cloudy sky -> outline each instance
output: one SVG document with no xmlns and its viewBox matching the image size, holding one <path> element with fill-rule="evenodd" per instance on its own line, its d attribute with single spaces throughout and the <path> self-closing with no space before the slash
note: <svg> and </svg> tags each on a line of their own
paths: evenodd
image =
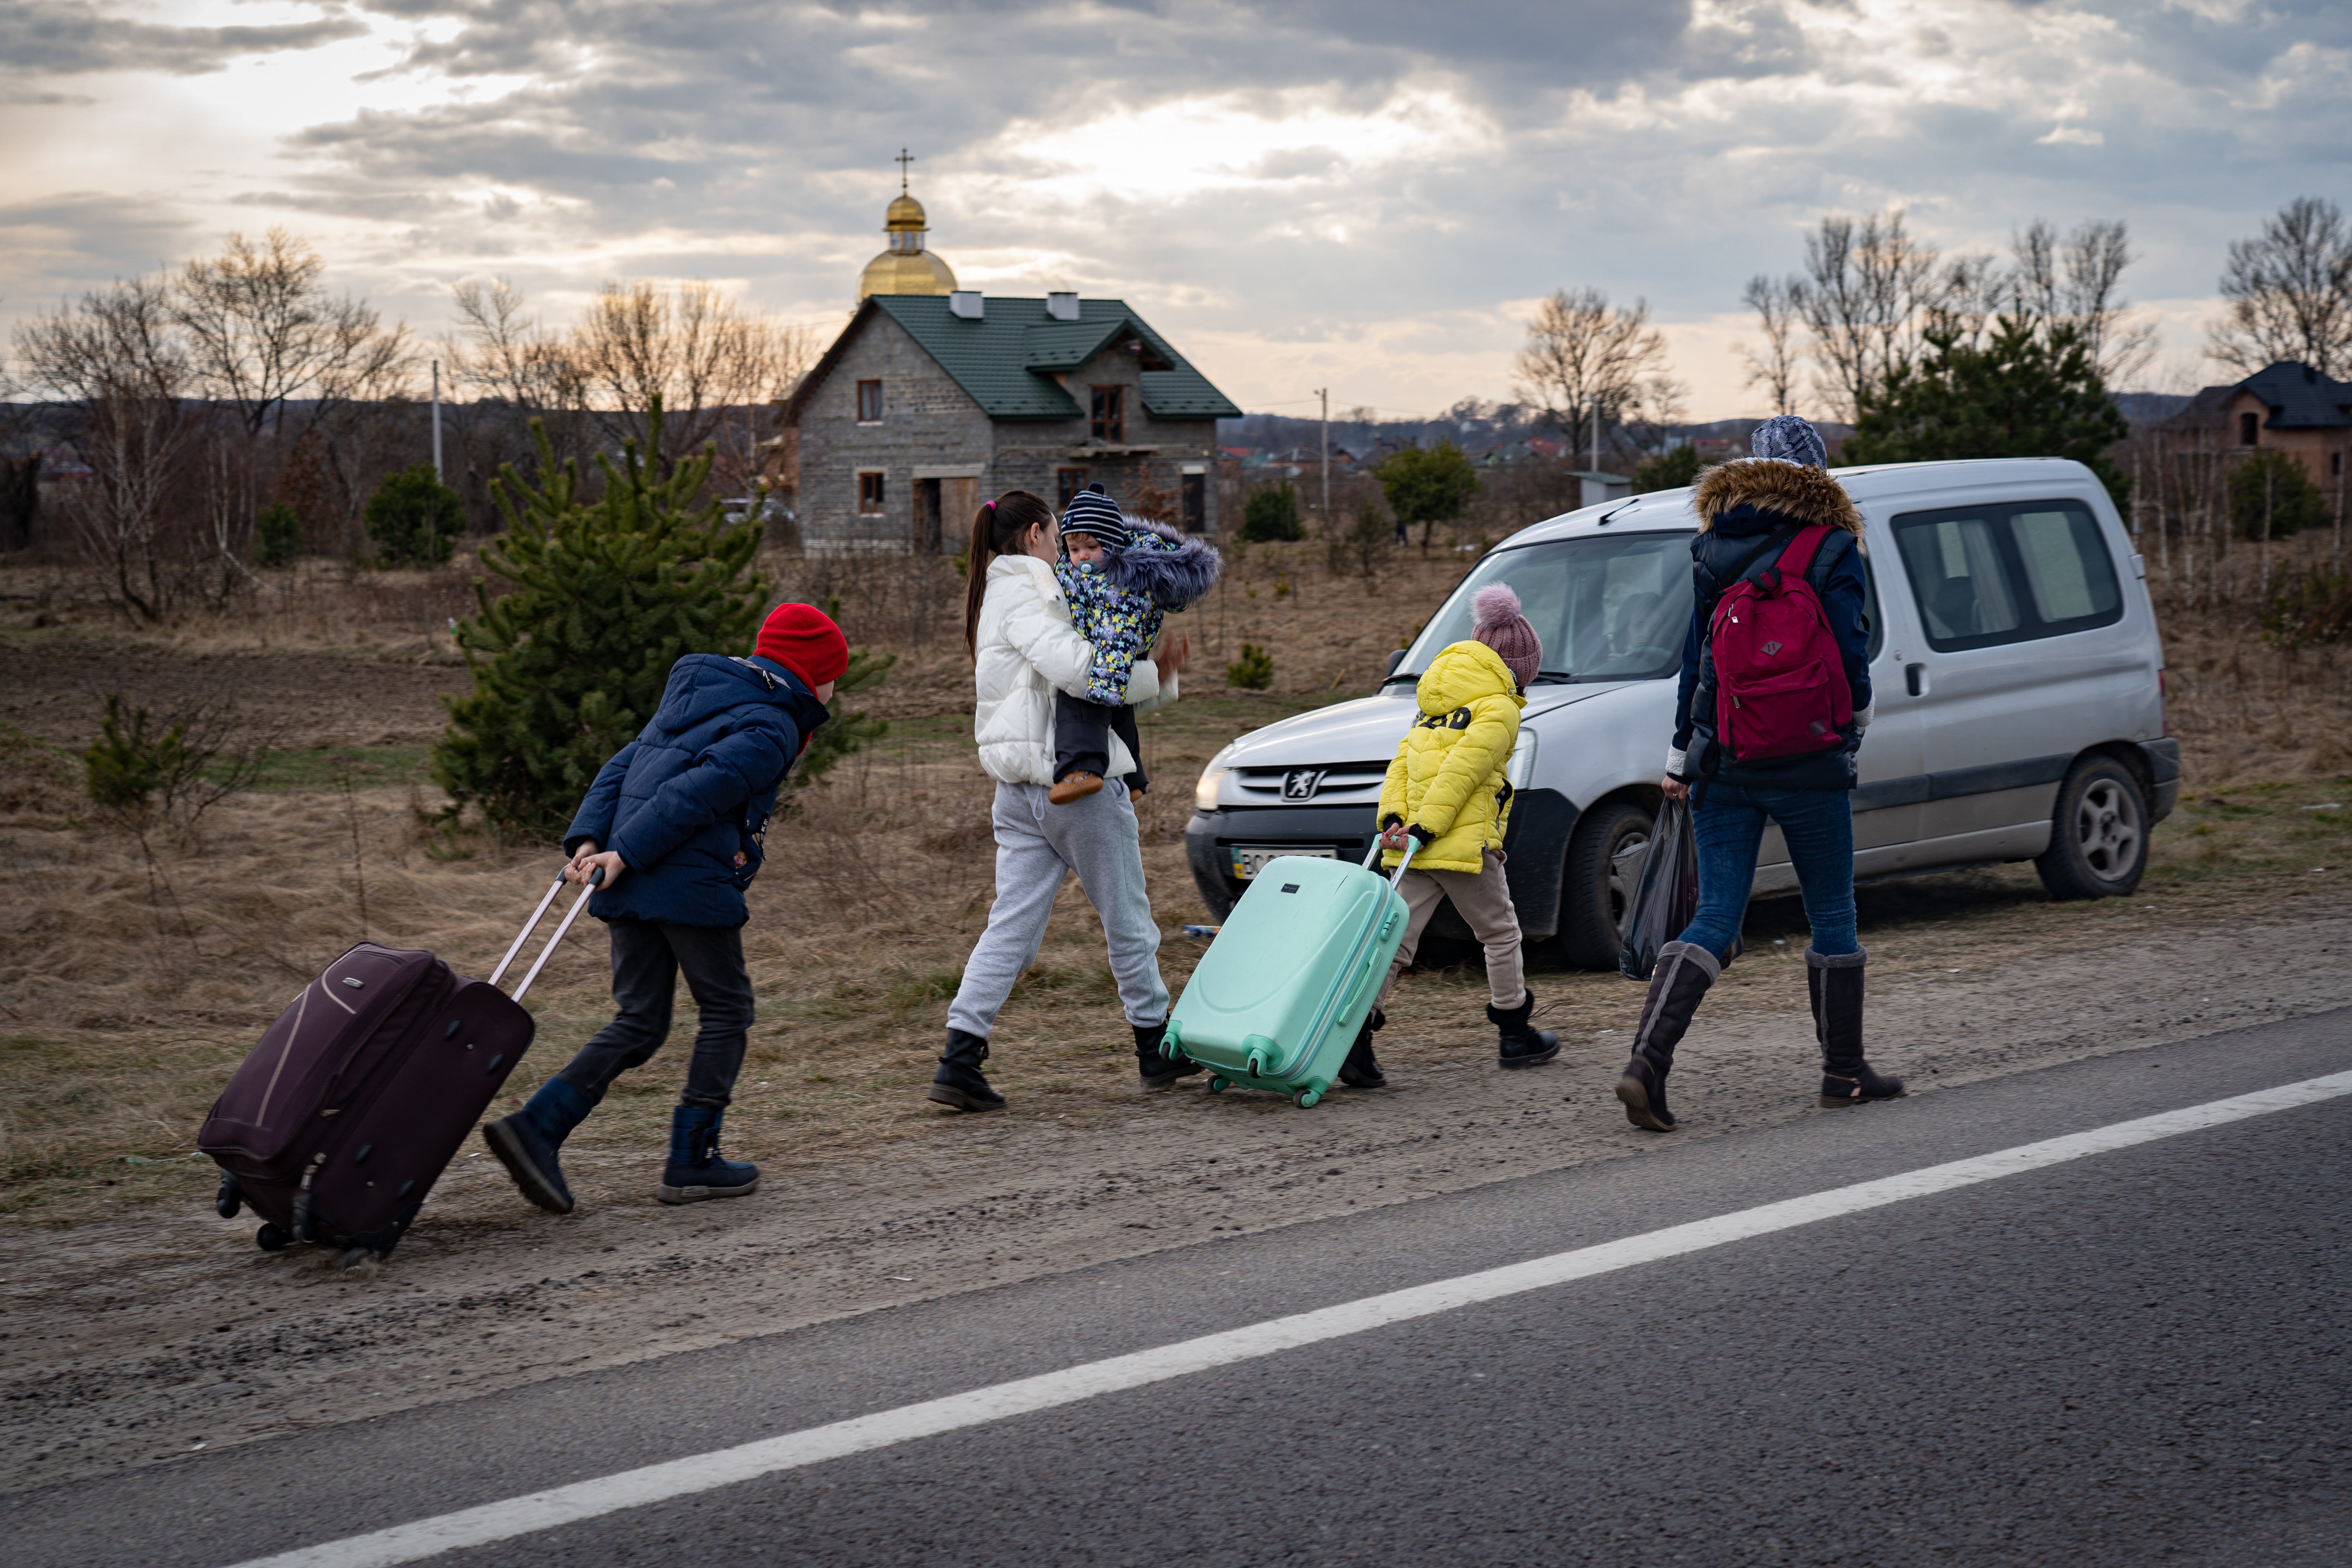
<svg viewBox="0 0 2352 1568">
<path fill-rule="evenodd" d="M 1696 417 L 1755 411 L 1733 355 L 1744 279 L 1798 264 L 1803 230 L 1823 212 L 1906 205 L 1917 230 L 1945 247 L 2002 247 L 2021 221 L 2125 217 L 2140 255 L 2126 291 L 2162 321 L 2166 347 L 2150 384 L 2191 384 L 2224 245 L 2298 194 L 2352 200 L 2352 6 L 2340 0 L 1693 0 L 1677 3 L 1168 0 L 819 5 L 773 0 L 5 0 L 0 37 L 0 318 L 278 223 L 312 239 L 343 285 L 430 333 L 445 327 L 452 281 L 505 275 L 558 322 L 604 278 L 708 278 L 766 309 L 829 328 L 844 317 L 908 145 L 937 248 L 967 285 L 1009 294 L 1061 287 L 1128 297 L 1245 407 L 1297 411 L 1327 383 L 1336 405 L 1429 413 L 1464 395 L 1508 396 L 1511 357 L 1534 300 L 1564 284 L 1645 298 L 1668 331 Z"/>
</svg>

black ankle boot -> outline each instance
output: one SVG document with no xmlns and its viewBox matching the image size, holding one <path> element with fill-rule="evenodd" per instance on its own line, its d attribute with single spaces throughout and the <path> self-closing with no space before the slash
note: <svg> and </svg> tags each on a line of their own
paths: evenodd
<svg viewBox="0 0 2352 1568">
<path fill-rule="evenodd" d="M 1663 1132 L 1674 1131 L 1677 1124 L 1665 1101 L 1665 1080 L 1672 1067 L 1675 1050 L 1709 987 L 1719 975 L 1720 965 L 1713 953 L 1694 944 L 1674 942 L 1662 947 L 1633 1044 L 1633 1052 L 1615 1089 L 1633 1126 Z"/>
<path fill-rule="evenodd" d="M 1131 1025 L 1140 1082 L 1146 1092 L 1173 1088 L 1181 1078 L 1204 1070 L 1202 1065 L 1192 1059 L 1180 1049 L 1171 1057 L 1164 1053 L 1162 1047 L 1167 1029 L 1166 1021 L 1151 1026 Z"/>
<path fill-rule="evenodd" d="M 1372 1045 L 1372 1034 L 1385 1024 L 1382 1011 L 1376 1006 L 1367 1017 L 1339 1071 L 1339 1081 L 1348 1087 L 1360 1089 L 1379 1089 L 1386 1086 L 1385 1077 L 1377 1062 Z"/>
<path fill-rule="evenodd" d="M 1864 1005 L 1866 949 L 1842 955 L 1822 955 L 1809 947 L 1805 952 L 1810 999 L 1822 1059 L 1823 1076 L 1818 1102 L 1824 1108 L 1838 1108 L 1902 1097 L 1907 1093 L 1901 1079 L 1876 1072 L 1865 1060 L 1864 1051 Z"/>
<path fill-rule="evenodd" d="M 1526 1068 L 1549 1061 L 1558 1056 L 1559 1046 L 1555 1032 L 1532 1028 L 1530 1021 L 1536 1001 L 1531 991 L 1523 986 L 1523 996 L 1517 1007 L 1505 1011 L 1489 1003 L 1485 1013 L 1488 1020 L 1499 1031 L 1498 1065 L 1507 1069 Z"/>
<path fill-rule="evenodd" d="M 982 1111 L 1003 1109 L 1007 1101 L 992 1089 L 980 1068 L 989 1055 L 988 1040 L 950 1027 L 934 1081 L 928 1090 L 929 1100 L 968 1111 Z"/>
</svg>

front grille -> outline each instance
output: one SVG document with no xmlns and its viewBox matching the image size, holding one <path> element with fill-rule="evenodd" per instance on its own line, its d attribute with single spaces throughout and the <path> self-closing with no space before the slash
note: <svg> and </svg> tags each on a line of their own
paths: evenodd
<svg viewBox="0 0 2352 1568">
<path fill-rule="evenodd" d="M 1376 803 L 1389 763 L 1358 762 L 1293 767 L 1246 767 L 1234 770 L 1234 787 L 1242 805 L 1266 805 L 1291 804 L 1343 805 Z M 1293 793 L 1300 775 L 1314 775 L 1310 793 Z"/>
</svg>

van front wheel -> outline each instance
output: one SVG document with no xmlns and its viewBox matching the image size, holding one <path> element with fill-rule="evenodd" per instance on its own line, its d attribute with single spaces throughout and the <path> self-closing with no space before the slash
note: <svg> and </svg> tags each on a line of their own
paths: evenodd
<svg viewBox="0 0 2352 1568">
<path fill-rule="evenodd" d="M 2147 858 L 2149 816 L 2142 787 L 2133 772 L 2112 757 L 2093 754 L 2077 761 L 2059 788 L 2050 846 L 2034 864 L 2051 896 L 2061 900 L 2089 900 L 2132 894 L 2144 874 Z"/>
<path fill-rule="evenodd" d="M 1615 970 L 1619 963 L 1621 926 L 1654 823 L 1651 813 L 1635 803 L 1621 802 L 1589 812 L 1577 825 L 1567 853 L 1562 886 L 1559 936 L 1569 960 L 1579 967 L 1599 971 Z"/>
</svg>

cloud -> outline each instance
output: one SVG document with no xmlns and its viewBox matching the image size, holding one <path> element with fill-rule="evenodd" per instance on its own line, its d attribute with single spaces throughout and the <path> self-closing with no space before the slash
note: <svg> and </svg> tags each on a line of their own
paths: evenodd
<svg viewBox="0 0 2352 1568">
<path fill-rule="evenodd" d="M 350 16 L 325 15 L 302 22 L 261 26 L 185 26 L 156 25 L 102 9 L 91 0 L 12 0 L 0 10 L 0 62 L 9 73 L 28 76 L 137 70 L 185 74 L 217 71 L 236 57 L 307 49 L 366 34 L 366 25 Z"/>
<path fill-rule="evenodd" d="M 1742 405 L 1724 324 L 1748 274 L 1789 270 L 1822 212 L 1905 205 L 1917 231 L 1947 247 L 2000 247 L 2023 220 L 2126 216 L 2146 259 L 2126 280 L 2134 292 L 2179 301 L 2209 294 L 2221 243 L 2290 195 L 2336 188 L 2352 121 L 2352 7 L 2320 1 L 1697 0 L 1654 5 L 1500 0 L 1439 12 L 1404 0 L 877 0 L 854 5 L 805 0 L 351 0 L 334 8 L 272 0 L 267 26 L 161 26 L 72 0 L 26 0 L 0 19 L 0 47 L 26 89 L 0 107 L 0 128 L 47 126 L 50 148 L 105 144 L 140 101 L 110 79 L 180 82 L 184 145 L 108 175 L 43 154 L 0 174 L 0 203 L 49 200 L 42 177 L 76 189 L 41 226 L 0 231 L 0 289 L 106 265 L 131 238 L 121 203 L 155 202 L 142 245 L 284 218 L 319 240 L 347 283 L 437 324 L 450 279 L 503 271 L 556 314 L 605 277 L 723 276 L 769 308 L 830 321 L 846 305 L 908 145 L 938 248 L 965 279 L 1007 293 L 1065 285 L 1131 298 L 1246 403 L 1330 381 L 1347 401 L 1409 407 L 1504 392 L 1525 303 L 1563 285 L 1645 296 L 1675 337 L 1703 414 Z"/>
</svg>

